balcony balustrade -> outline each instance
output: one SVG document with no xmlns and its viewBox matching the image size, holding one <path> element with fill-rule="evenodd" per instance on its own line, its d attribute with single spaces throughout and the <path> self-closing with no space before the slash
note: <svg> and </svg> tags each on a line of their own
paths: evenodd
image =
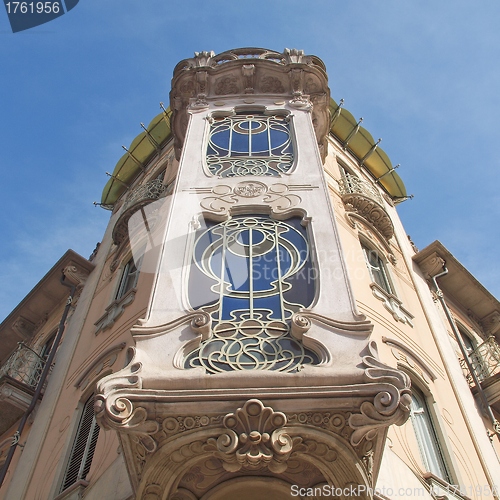
<svg viewBox="0 0 500 500">
<path fill-rule="evenodd" d="M 491 336 L 468 355 L 473 370 L 481 384 L 489 404 L 498 412 L 500 412 L 500 347 L 493 336 Z M 473 393 L 477 392 L 473 379 L 463 358 L 460 362 L 465 375 Z"/>
<path fill-rule="evenodd" d="M 41 375 L 46 362 L 34 351 L 20 342 L 17 348 L 14 352 L 0 368 L 0 435 L 13 425 L 22 415 L 27 409 L 31 401 L 35 389 L 40 380 Z"/>
<path fill-rule="evenodd" d="M 113 231 L 113 241 L 117 244 L 121 243 L 128 237 L 128 221 L 133 214 L 142 207 L 161 198 L 166 193 L 167 187 L 163 182 L 162 179 L 155 179 L 139 186 L 130 192 L 124 203 L 121 216 L 117 222 Z"/>
<path fill-rule="evenodd" d="M 376 187 L 369 182 L 349 173 L 345 172 L 342 179 L 339 182 L 341 196 L 347 211 L 362 218 L 377 230 L 382 236 L 388 240 L 394 235 L 394 228 L 391 220 L 384 208 L 384 203 L 381 195 Z"/>
<path fill-rule="evenodd" d="M 469 360 L 477 377 L 481 382 L 486 380 L 500 372 L 500 347 L 496 342 L 495 337 L 491 336 L 486 341 L 481 344 L 473 351 L 469 355 Z M 471 374 L 467 372 L 467 379 L 470 385 L 474 385 Z M 462 368 L 466 368 L 465 360 L 461 360 Z"/>
</svg>

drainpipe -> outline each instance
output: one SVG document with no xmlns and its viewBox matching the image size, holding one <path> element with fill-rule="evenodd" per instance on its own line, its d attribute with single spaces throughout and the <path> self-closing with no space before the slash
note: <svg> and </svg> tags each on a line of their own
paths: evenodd
<svg viewBox="0 0 500 500">
<path fill-rule="evenodd" d="M 431 278 L 436 290 L 436 294 L 439 300 L 451 327 L 455 338 L 458 344 L 464 360 L 470 373 L 478 392 L 480 400 L 486 414 L 489 418 L 492 424 L 498 439 L 500 440 L 500 422 L 495 417 L 492 411 L 478 377 L 471 363 L 460 333 L 453 319 L 450 311 L 444 299 L 444 295 L 437 282 L 437 279 L 449 273 L 444 263 L 442 272 L 432 277 Z"/>
<path fill-rule="evenodd" d="M 24 414 L 14 435 L 12 441 L 6 460 L 0 472 L 0 488 L 2 485 L 23 431 L 28 418 L 34 409 L 41 394 L 45 382 L 49 372 L 62 336 L 65 328 L 65 324 L 70 308 L 72 304 L 77 285 L 69 284 L 65 282 L 64 272 L 60 279 L 60 283 L 65 286 L 70 288 L 70 291 L 63 314 L 61 318 L 56 336 L 48 357 L 45 364 L 38 383 L 29 406 Z"/>
</svg>

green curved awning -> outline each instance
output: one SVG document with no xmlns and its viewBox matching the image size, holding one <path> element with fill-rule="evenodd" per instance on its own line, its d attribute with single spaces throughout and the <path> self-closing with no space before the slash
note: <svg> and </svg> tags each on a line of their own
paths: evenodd
<svg viewBox="0 0 500 500">
<path fill-rule="evenodd" d="M 121 157 L 114 168 L 112 176 L 104 187 L 101 199 L 101 204 L 107 206 L 112 206 L 123 193 L 127 190 L 127 186 L 135 179 L 142 167 L 138 163 L 145 165 L 157 151 L 157 147 L 167 140 L 171 134 L 169 114 L 168 110 L 157 115 L 150 123 L 146 129 L 148 133 L 143 132 L 134 139 L 128 149 L 128 152 Z"/>
<path fill-rule="evenodd" d="M 379 182 L 388 194 L 394 198 L 404 198 L 407 196 L 406 189 L 402 180 L 398 174 L 393 169 L 391 161 L 385 152 L 379 147 L 362 163 L 371 173 L 377 179 L 381 178 Z M 358 131 L 350 138 L 347 147 L 359 160 L 363 159 L 375 145 L 375 141 L 369 132 L 364 128 L 360 126 Z M 331 127 L 330 132 L 343 143 L 349 136 L 354 129 L 358 126 L 358 122 L 348 110 L 341 108 L 340 115 L 336 118 Z M 330 110 L 332 118 L 338 109 L 338 104 L 331 98 L 330 105 Z"/>
<path fill-rule="evenodd" d="M 112 206 L 127 189 L 128 185 L 135 179 L 141 169 L 139 163 L 145 165 L 156 152 L 156 148 L 168 139 L 171 135 L 170 122 L 170 109 L 157 115 L 147 127 L 148 134 L 144 131 L 133 140 L 128 150 L 119 160 L 114 168 L 112 176 L 104 187 L 100 203 L 105 206 Z M 379 147 L 362 163 L 379 182 L 388 194 L 395 198 L 403 198 L 407 196 L 406 189 L 401 178 L 393 169 L 391 162 L 387 154 Z M 360 126 L 358 130 L 349 140 L 348 148 L 360 161 L 374 147 L 375 141 L 369 132 L 364 128 Z M 348 110 L 341 108 L 340 113 L 331 126 L 330 132 L 343 143 L 356 127 L 358 122 Z M 331 117 L 338 109 L 338 104 L 331 98 L 330 105 Z"/>
</svg>

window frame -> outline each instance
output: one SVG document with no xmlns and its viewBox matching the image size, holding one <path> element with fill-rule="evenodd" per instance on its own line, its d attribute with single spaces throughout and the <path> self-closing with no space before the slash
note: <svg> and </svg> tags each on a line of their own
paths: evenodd
<svg viewBox="0 0 500 500">
<path fill-rule="evenodd" d="M 59 496 L 78 483 L 85 482 L 91 468 L 100 432 L 100 427 L 97 422 L 94 411 L 94 401 L 95 393 L 91 393 L 89 397 L 87 392 L 87 397 L 82 398 L 78 414 L 78 420 L 72 435 L 71 444 L 68 448 L 67 456 L 64 462 L 64 467 L 62 471 L 58 489 Z M 74 469 L 78 465 L 78 471 L 75 477 L 68 478 L 71 472 L 74 477 Z M 81 453 L 81 446 L 84 440 L 85 445 Z"/>
<path fill-rule="evenodd" d="M 395 288 L 387 267 L 387 260 L 385 259 L 385 255 L 373 246 L 365 243 L 364 241 L 360 241 L 365 264 L 368 270 L 371 281 L 377 285 L 388 295 L 396 296 Z M 378 275 L 374 274 L 374 269 L 377 269 L 377 267 L 372 264 L 369 259 L 370 255 L 375 255 L 377 259 L 378 267 Z M 380 283 L 377 277 L 377 275 L 380 279 Z"/>
<path fill-rule="evenodd" d="M 431 404 L 431 397 L 418 387 L 412 384 L 412 391 L 409 420 L 411 421 L 413 431 L 418 445 L 421 462 L 426 471 L 441 479 L 449 484 L 453 484 L 453 476 L 450 464 L 449 455 L 443 445 L 442 433 L 440 427 L 436 423 L 436 415 Z M 415 415 L 415 401 L 420 404 L 419 415 Z M 432 455 L 428 452 L 431 447 L 435 455 Z M 418 416 L 423 416 L 419 420 Z"/>
</svg>

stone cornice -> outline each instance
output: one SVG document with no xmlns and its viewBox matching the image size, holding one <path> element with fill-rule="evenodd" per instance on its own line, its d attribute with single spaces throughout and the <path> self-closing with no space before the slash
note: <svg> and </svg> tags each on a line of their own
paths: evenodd
<svg viewBox="0 0 500 500">
<path fill-rule="evenodd" d="M 326 156 L 326 140 L 329 129 L 329 110 L 330 94 L 325 67 L 321 60 L 314 56 L 305 56 L 302 50 L 286 49 L 282 54 L 264 49 L 249 48 L 230 51 L 217 55 L 212 52 L 195 53 L 195 57 L 180 62 L 175 68 L 170 96 L 170 106 L 173 113 L 171 122 L 176 155 L 179 159 L 187 127 L 189 110 L 200 110 L 209 108 L 209 102 L 248 96 L 267 96 L 288 100 L 291 107 L 311 110 L 316 135 L 322 158 Z"/>
</svg>

